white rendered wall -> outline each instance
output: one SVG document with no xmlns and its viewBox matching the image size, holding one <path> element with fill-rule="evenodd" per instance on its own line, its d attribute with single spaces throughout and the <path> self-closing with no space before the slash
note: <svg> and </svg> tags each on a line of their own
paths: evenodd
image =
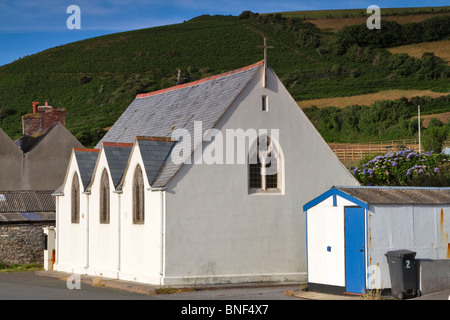
<svg viewBox="0 0 450 320">
<path fill-rule="evenodd" d="M 88 274 L 92 275 L 109 277 L 113 278 L 117 277 L 118 259 L 118 215 L 119 211 L 118 202 L 118 194 L 114 193 L 114 186 L 107 164 L 107 160 L 102 149 L 99 155 L 95 174 L 91 183 L 89 201 L 90 211 L 89 224 L 89 265 Z M 108 174 L 110 190 L 110 222 L 107 224 L 100 224 L 100 184 L 103 171 L 106 168 Z"/>
<path fill-rule="evenodd" d="M 121 225 L 120 250 L 120 270 L 119 275 L 120 279 L 134 281 L 149 283 L 160 284 L 161 280 L 161 238 L 161 192 L 157 191 L 148 191 L 149 185 L 144 171 L 145 169 L 138 148 L 133 149 L 121 196 L 121 214 L 120 221 Z M 137 224 L 133 224 L 133 216 L 132 205 L 133 201 L 132 190 L 132 185 L 134 171 L 138 163 L 140 165 L 144 175 L 145 205 L 145 223 L 141 225 Z"/>
<path fill-rule="evenodd" d="M 86 221 L 88 209 L 88 196 L 82 193 L 83 189 L 81 178 L 79 175 L 80 189 L 80 222 L 76 224 L 71 223 L 71 194 L 72 180 L 75 172 L 79 173 L 76 162 L 72 153 L 70 164 L 69 162 L 68 172 L 63 190 L 64 196 L 58 196 L 58 200 L 56 224 L 56 231 L 57 235 L 56 246 L 56 262 L 54 266 L 54 270 L 72 273 L 86 274 Z"/>
</svg>

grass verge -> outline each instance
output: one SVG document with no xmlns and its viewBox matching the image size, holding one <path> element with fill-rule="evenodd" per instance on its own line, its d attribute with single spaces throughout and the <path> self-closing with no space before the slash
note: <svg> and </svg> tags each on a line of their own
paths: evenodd
<svg viewBox="0 0 450 320">
<path fill-rule="evenodd" d="M 26 264 L 22 265 L 14 264 L 10 265 L 4 264 L 0 264 L 0 272 L 12 272 L 31 271 L 38 271 L 43 270 L 43 265 L 41 264 L 36 263 L 32 263 L 30 264 Z"/>
</svg>

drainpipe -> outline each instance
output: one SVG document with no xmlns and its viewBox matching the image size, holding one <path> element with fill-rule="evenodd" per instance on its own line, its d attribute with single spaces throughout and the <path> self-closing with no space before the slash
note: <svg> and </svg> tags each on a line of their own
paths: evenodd
<svg viewBox="0 0 450 320">
<path fill-rule="evenodd" d="M 89 197 L 91 193 L 90 191 L 86 191 L 82 193 L 85 195 L 86 195 L 86 211 L 85 215 L 86 219 L 86 231 L 85 229 L 86 235 L 86 261 L 85 265 L 86 273 L 89 266 Z"/>
<path fill-rule="evenodd" d="M 160 254 L 160 285 L 163 285 L 162 281 L 164 277 L 165 271 L 165 216 L 164 197 L 165 193 L 164 191 L 168 188 L 152 188 L 152 187 L 147 190 L 152 191 L 157 191 L 159 192 L 160 202 L 160 217 L 161 225 Z"/>
<path fill-rule="evenodd" d="M 61 191 L 57 193 L 52 193 L 52 196 L 55 196 L 56 200 L 55 207 L 56 210 L 55 215 L 56 222 L 55 223 L 55 238 L 56 236 L 55 245 L 55 256 L 56 254 L 54 265 L 58 265 L 59 259 L 59 226 L 60 200 L 60 196 L 64 196 L 64 193 Z"/>
<path fill-rule="evenodd" d="M 113 193 L 116 193 L 118 198 L 118 211 L 117 230 L 117 271 L 116 269 L 117 275 L 117 279 L 120 279 L 119 275 L 121 266 L 121 196 L 123 192 L 122 190 L 116 190 L 118 191 L 113 191 Z"/>
<path fill-rule="evenodd" d="M 59 203 L 59 196 L 56 196 L 56 214 L 57 212 L 56 219 L 56 231 L 55 229 L 56 235 L 56 243 L 55 247 L 56 251 L 55 265 L 58 265 L 59 259 L 59 210 L 60 212 Z"/>
</svg>

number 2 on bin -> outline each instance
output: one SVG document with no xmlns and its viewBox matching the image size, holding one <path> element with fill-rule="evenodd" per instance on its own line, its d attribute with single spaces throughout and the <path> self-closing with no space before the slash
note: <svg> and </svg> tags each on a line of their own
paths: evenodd
<svg viewBox="0 0 450 320">
<path fill-rule="evenodd" d="M 409 270 L 410 266 L 410 260 L 406 260 L 405 262 L 406 264 L 406 268 L 408 268 Z"/>
</svg>

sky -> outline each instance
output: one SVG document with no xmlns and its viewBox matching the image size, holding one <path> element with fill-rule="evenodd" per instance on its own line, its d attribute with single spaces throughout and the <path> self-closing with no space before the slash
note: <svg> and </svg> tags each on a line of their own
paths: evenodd
<svg viewBox="0 0 450 320">
<path fill-rule="evenodd" d="M 165 25 L 180 23 L 202 14 L 238 15 L 243 11 L 248 10 L 259 13 L 312 10 L 343 9 L 363 9 L 375 4 L 381 8 L 381 16 L 383 8 L 402 7 L 444 6 L 450 5 L 450 0 L 437 0 L 419 1 L 415 0 L 403 1 L 393 0 L 389 1 L 379 0 L 366 1 L 362 0 L 327 1 L 303 0 L 198 0 L 104 0 L 0 0 L 0 66 L 10 63 L 22 57 L 42 51 L 46 49 L 76 41 L 107 34 Z M 79 11 L 67 10 L 74 5 L 78 7 Z"/>
</svg>

